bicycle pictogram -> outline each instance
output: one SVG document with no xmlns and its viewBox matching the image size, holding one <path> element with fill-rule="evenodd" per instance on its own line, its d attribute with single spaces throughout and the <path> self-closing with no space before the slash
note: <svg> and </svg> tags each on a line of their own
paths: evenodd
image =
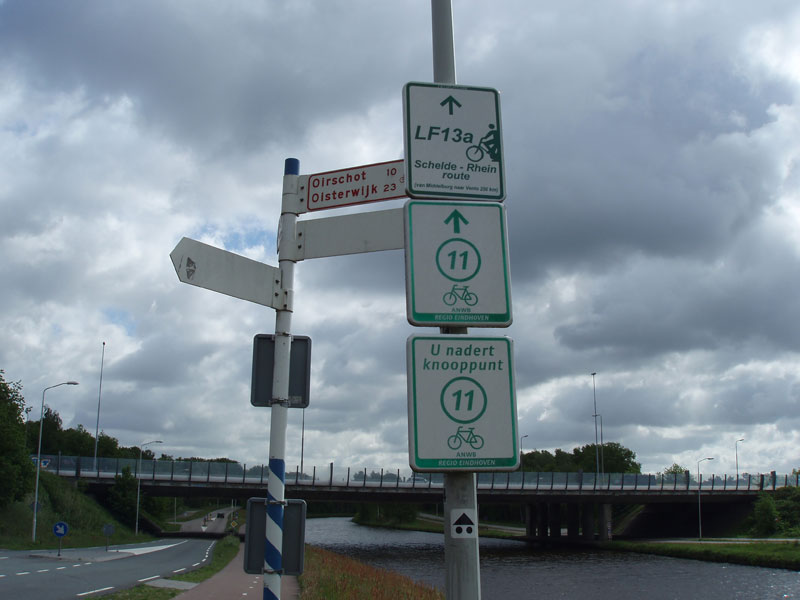
<svg viewBox="0 0 800 600">
<path fill-rule="evenodd" d="M 478 295 L 468 290 L 469 286 L 459 286 L 455 283 L 450 290 L 444 294 L 442 299 L 445 304 L 452 307 L 459 299 L 463 300 L 468 306 L 474 306 L 478 301 Z"/>
<path fill-rule="evenodd" d="M 484 439 L 479 435 L 474 433 L 474 427 L 470 427 L 468 428 L 459 426 L 455 434 L 449 437 L 447 441 L 449 448 L 453 450 L 457 450 L 465 443 L 469 444 L 473 449 L 477 450 L 483 447 L 484 443 Z"/>
<path fill-rule="evenodd" d="M 482 160 L 485 154 L 488 154 L 490 158 L 493 162 L 500 162 L 500 134 L 493 124 L 489 124 L 489 131 L 486 135 L 482 137 L 477 145 L 469 146 L 466 151 L 466 155 L 469 160 L 473 162 L 478 162 Z"/>
</svg>

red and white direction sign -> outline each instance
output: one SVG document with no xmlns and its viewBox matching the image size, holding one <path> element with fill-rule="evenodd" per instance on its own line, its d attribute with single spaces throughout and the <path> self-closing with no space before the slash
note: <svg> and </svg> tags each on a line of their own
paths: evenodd
<svg viewBox="0 0 800 600">
<path fill-rule="evenodd" d="M 305 209 L 309 212 L 405 197 L 404 160 L 397 160 L 304 176 L 300 177 L 301 198 L 305 201 Z"/>
</svg>

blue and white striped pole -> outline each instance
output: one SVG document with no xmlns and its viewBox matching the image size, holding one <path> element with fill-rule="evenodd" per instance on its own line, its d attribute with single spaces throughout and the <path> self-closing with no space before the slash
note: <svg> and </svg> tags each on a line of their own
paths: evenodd
<svg viewBox="0 0 800 600">
<path fill-rule="evenodd" d="M 283 522 L 285 499 L 285 456 L 289 393 L 289 363 L 291 343 L 291 325 L 294 271 L 295 262 L 289 259 L 290 252 L 296 244 L 296 226 L 298 206 L 297 196 L 298 192 L 299 160 L 291 158 L 285 160 L 282 205 L 279 230 L 278 253 L 281 278 L 282 307 L 276 310 L 274 362 L 269 452 L 268 502 L 267 510 L 263 600 L 279 600 L 281 587 Z"/>
</svg>

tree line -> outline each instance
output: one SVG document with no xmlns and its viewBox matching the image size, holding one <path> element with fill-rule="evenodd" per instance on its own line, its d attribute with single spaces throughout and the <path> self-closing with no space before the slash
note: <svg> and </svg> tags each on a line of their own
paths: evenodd
<svg viewBox="0 0 800 600">
<path fill-rule="evenodd" d="M 568 452 L 558 449 L 552 452 L 545 450 L 535 450 L 521 455 L 521 470 L 527 471 L 550 472 L 576 472 L 581 471 L 593 474 L 597 470 L 604 473 L 641 473 L 641 464 L 636 461 L 636 452 L 616 442 L 607 442 L 600 446 L 593 444 L 588 444 Z"/>
<path fill-rule="evenodd" d="M 26 409 L 20 381 L 6 381 L 4 370 L 0 369 L 0 483 L 0 509 L 14 501 L 21 500 L 26 492 L 32 491 L 34 483 L 35 465 L 30 456 L 36 456 L 39 442 L 40 420 L 30 418 L 31 408 Z M 66 429 L 58 412 L 45 405 L 41 421 L 41 454 L 54 455 L 93 457 L 95 449 L 95 437 L 82 424 Z M 196 457 L 176 457 L 162 453 L 158 458 L 148 447 L 142 450 L 137 446 L 124 446 L 115 438 L 100 431 L 97 442 L 97 456 L 104 458 L 119 458 L 138 459 L 141 454 L 143 460 L 189 460 L 197 462 L 236 462 L 228 458 L 207 459 Z"/>
</svg>

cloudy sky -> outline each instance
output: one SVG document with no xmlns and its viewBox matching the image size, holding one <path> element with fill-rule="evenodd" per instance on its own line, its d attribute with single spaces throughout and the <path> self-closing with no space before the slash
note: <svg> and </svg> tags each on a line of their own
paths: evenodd
<svg viewBox="0 0 800 600">
<path fill-rule="evenodd" d="M 656 472 L 676 462 L 694 470 L 700 457 L 716 457 L 703 472 L 732 473 L 737 438 L 741 471 L 786 473 L 800 466 L 800 13 L 796 0 L 647 2 L 453 1 L 458 83 L 496 88 L 501 92 L 514 315 L 510 328 L 471 331 L 514 338 L 519 427 L 524 449 L 568 449 L 594 441 L 592 371 L 606 439 L 634 449 L 645 471 Z M 73 378 L 81 386 L 52 389 L 45 398 L 70 427 L 82 424 L 94 433 L 103 345 L 105 341 L 100 428 L 129 446 L 160 438 L 168 455 L 227 456 L 248 463 L 267 462 L 269 410 L 249 405 L 253 335 L 274 332 L 274 310 L 180 283 L 168 255 L 183 235 L 277 266 L 276 241 L 284 158 L 297 157 L 305 174 L 403 158 L 401 88 L 409 81 L 433 81 L 429 1 L 71 1 L 0 0 L 0 365 L 8 380 L 19 380 L 37 419 L 43 388 Z M 437 330 L 410 326 L 406 320 L 403 252 L 387 252 L 303 261 L 296 268 L 293 332 L 313 339 L 312 398 L 305 415 L 305 465 L 408 467 L 405 338 Z M 287 469 L 300 461 L 301 410 L 289 417 Z M 361 207 L 369 211 L 403 206 L 399 200 Z"/>
</svg>

